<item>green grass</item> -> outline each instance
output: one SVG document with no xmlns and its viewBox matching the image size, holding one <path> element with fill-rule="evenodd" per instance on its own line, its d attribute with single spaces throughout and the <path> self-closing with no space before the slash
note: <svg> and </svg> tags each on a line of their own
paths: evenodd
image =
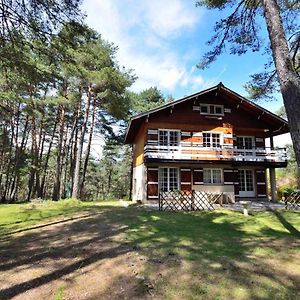
<svg viewBox="0 0 300 300">
<path fill-rule="evenodd" d="M 120 205 L 118 201 L 84 202 L 73 199 L 66 199 L 68 200 L 34 202 L 22 204 L 10 204 L 0 205 L 0 236 L 13 232 L 31 227 L 42 223 L 54 221 L 58 218 L 63 218 L 70 217 L 77 213 L 92 213 L 99 212 L 105 206 L 109 206 L 111 207 Z"/>
<path fill-rule="evenodd" d="M 300 213 L 290 211 L 268 212 L 255 213 L 245 218 L 242 213 L 223 210 L 208 212 L 182 213 L 147 211 L 135 208 L 130 208 L 125 212 L 116 212 L 110 216 L 113 223 L 119 222 L 128 226 L 124 239 L 137 246 L 140 252 L 151 260 L 159 259 L 161 263 L 150 263 L 145 265 L 144 276 L 156 282 L 157 293 L 163 298 L 168 299 L 281 299 L 300 299 L 298 289 L 300 272 L 298 268 L 297 276 L 293 275 L 300 257 Z M 156 277 L 163 268 L 165 272 L 162 280 Z"/>
<path fill-rule="evenodd" d="M 106 232 L 109 228 L 119 228 L 123 229 L 117 235 L 111 232 L 111 240 L 118 244 L 131 245 L 137 256 L 146 257 L 141 275 L 154 284 L 155 298 L 162 299 L 300 299 L 298 290 L 300 273 L 299 268 L 300 250 L 300 212 L 285 211 L 265 212 L 254 213 L 248 217 L 244 217 L 242 213 L 224 210 L 220 210 L 209 212 L 162 212 L 150 210 L 137 206 L 121 207 L 119 202 L 115 201 L 91 202 L 82 202 L 74 200 L 62 200 L 64 201 L 6 205 L 0 206 L 0 235 L 35 225 L 73 216 L 79 213 L 100 213 L 96 218 L 85 221 L 80 219 L 80 230 L 88 234 L 92 224 L 104 224 Z M 147 293 L 143 285 L 142 293 Z M 63 292 L 58 291 L 57 298 Z"/>
</svg>

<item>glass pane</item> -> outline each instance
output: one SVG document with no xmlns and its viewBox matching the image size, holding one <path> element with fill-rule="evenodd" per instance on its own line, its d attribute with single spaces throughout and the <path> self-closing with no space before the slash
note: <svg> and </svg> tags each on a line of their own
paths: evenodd
<svg viewBox="0 0 300 300">
<path fill-rule="evenodd" d="M 174 168 L 169 168 L 169 190 L 178 190 L 178 169 Z"/>
<path fill-rule="evenodd" d="M 208 113 L 208 106 L 202 105 L 201 104 L 200 109 L 201 113 Z"/>
<path fill-rule="evenodd" d="M 245 170 L 246 174 L 246 190 L 249 191 L 253 191 L 253 175 L 252 170 Z"/>
<path fill-rule="evenodd" d="M 242 137 L 237 137 L 236 142 L 237 148 L 239 149 L 243 149 L 244 146 L 243 139 Z"/>
<path fill-rule="evenodd" d="M 159 178 L 160 190 L 164 191 L 168 191 L 168 169 L 166 168 L 160 168 L 159 171 Z"/>
<path fill-rule="evenodd" d="M 211 145 L 211 141 L 210 134 L 208 133 L 203 133 L 203 147 L 210 147 Z"/>
<path fill-rule="evenodd" d="M 223 114 L 223 112 L 222 107 L 218 106 L 216 106 L 215 109 L 215 113 L 218 114 Z"/>
<path fill-rule="evenodd" d="M 179 144 L 179 132 L 177 131 L 169 131 L 169 135 L 170 143 L 171 146 L 178 146 Z"/>
<path fill-rule="evenodd" d="M 159 145 L 163 146 L 167 146 L 168 144 L 168 131 L 159 131 Z"/>
<path fill-rule="evenodd" d="M 211 182 L 212 184 L 211 179 L 211 170 L 205 169 L 203 171 L 203 179 L 204 183 L 210 184 Z"/>
<path fill-rule="evenodd" d="M 239 174 L 238 172 L 239 176 L 240 190 L 241 191 L 246 191 L 245 180 L 244 173 L 245 175 L 244 171 L 246 170 L 239 170 Z"/>
<path fill-rule="evenodd" d="M 244 139 L 244 143 L 245 149 L 251 149 L 253 148 L 252 139 L 251 137 L 245 137 Z"/>
<path fill-rule="evenodd" d="M 212 133 L 212 147 L 220 147 L 220 134 Z"/>
<path fill-rule="evenodd" d="M 221 170 L 214 170 L 213 168 L 212 172 L 213 176 L 213 183 L 221 183 L 222 181 L 221 174 Z"/>
</svg>

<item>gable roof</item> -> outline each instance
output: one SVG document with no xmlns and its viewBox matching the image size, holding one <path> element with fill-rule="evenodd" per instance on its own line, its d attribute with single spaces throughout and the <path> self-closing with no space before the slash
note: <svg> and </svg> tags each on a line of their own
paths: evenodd
<svg viewBox="0 0 300 300">
<path fill-rule="evenodd" d="M 288 123 L 285 119 L 282 118 L 262 107 L 250 101 L 244 97 L 226 87 L 221 82 L 217 85 L 199 92 L 179 99 L 162 105 L 153 109 L 147 111 L 136 115 L 131 118 L 127 129 L 124 143 L 132 143 L 134 139 L 136 133 L 139 128 L 142 124 L 149 116 L 166 109 L 171 108 L 183 102 L 191 100 L 214 91 L 229 96 L 230 99 L 235 102 L 242 107 L 255 113 L 262 118 L 266 118 L 267 116 L 266 122 L 271 121 L 277 125 L 278 129 L 273 131 L 268 134 L 268 136 L 274 136 L 285 133 L 289 132 Z"/>
</svg>

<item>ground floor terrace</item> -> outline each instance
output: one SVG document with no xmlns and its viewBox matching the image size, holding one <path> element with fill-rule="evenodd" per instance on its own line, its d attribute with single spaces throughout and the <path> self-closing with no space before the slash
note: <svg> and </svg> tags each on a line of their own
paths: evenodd
<svg viewBox="0 0 300 300">
<path fill-rule="evenodd" d="M 276 185 L 275 168 L 269 166 L 253 165 L 236 165 L 209 163 L 199 164 L 175 163 L 167 162 L 162 162 L 158 163 L 142 164 L 133 168 L 132 197 L 133 201 L 140 201 L 144 203 L 157 203 L 161 192 L 180 191 L 189 193 L 194 192 L 213 193 L 211 194 L 223 193 L 231 203 L 241 200 L 276 200 Z"/>
</svg>

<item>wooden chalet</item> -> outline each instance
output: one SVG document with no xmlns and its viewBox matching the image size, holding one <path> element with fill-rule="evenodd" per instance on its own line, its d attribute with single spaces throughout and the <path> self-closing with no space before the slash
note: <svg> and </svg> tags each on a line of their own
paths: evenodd
<svg viewBox="0 0 300 300">
<path fill-rule="evenodd" d="M 273 141 L 274 136 L 289 132 L 288 123 L 283 119 L 263 108 L 249 101 L 221 84 L 172 102 L 133 117 L 130 122 L 126 134 L 125 143 L 133 145 L 132 199 L 137 201 L 148 202 L 158 201 L 159 191 L 166 191 L 179 190 L 183 191 L 222 192 L 229 195 L 234 201 L 241 198 L 260 199 L 267 198 L 267 188 L 266 173 L 268 168 L 270 173 L 270 183 L 272 200 L 276 198 L 275 168 L 287 167 L 286 149 L 275 147 Z M 266 138 L 270 138 L 270 148 L 266 147 L 265 142 Z"/>
</svg>

